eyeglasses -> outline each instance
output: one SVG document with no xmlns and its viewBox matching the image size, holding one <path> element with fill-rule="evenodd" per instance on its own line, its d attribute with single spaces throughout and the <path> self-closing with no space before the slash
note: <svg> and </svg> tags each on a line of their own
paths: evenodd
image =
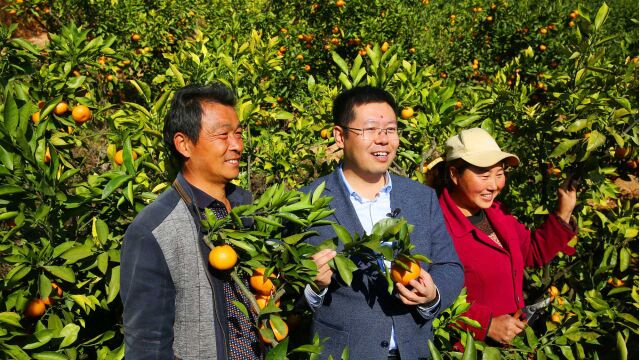
<svg viewBox="0 0 640 360">
<path fill-rule="evenodd" d="M 342 125 L 339 125 L 346 129 L 350 130 L 359 135 L 361 135 L 364 140 L 375 140 L 378 136 L 384 132 L 387 137 L 391 140 L 395 140 L 399 138 L 400 134 L 400 130 L 396 127 L 382 128 L 373 127 L 369 128 L 354 128 Z"/>
</svg>

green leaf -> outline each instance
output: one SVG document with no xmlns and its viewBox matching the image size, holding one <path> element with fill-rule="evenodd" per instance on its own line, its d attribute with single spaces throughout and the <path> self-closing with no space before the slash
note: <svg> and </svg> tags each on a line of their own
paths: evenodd
<svg viewBox="0 0 640 360">
<path fill-rule="evenodd" d="M 50 294 L 52 289 L 51 282 L 48 278 L 44 273 L 41 273 L 39 277 L 39 294 L 41 299 L 46 299 Z"/>
<path fill-rule="evenodd" d="M 110 180 L 106 185 L 102 192 L 102 193 L 101 199 L 104 200 L 106 198 L 117 189 L 124 183 L 130 179 L 133 178 L 129 175 L 120 175 Z"/>
<path fill-rule="evenodd" d="M 20 187 L 15 185 L 0 185 L 0 196 L 4 195 L 13 194 L 24 192 L 23 188 Z"/>
<path fill-rule="evenodd" d="M 111 303 L 118 295 L 120 290 L 120 266 L 117 266 L 111 269 L 111 276 L 107 290 L 108 297 L 107 299 L 107 303 Z"/>
<path fill-rule="evenodd" d="M 483 351 L 483 353 L 482 360 L 500 360 L 501 356 L 500 352 L 497 348 L 493 347 L 486 347 Z"/>
<path fill-rule="evenodd" d="M 74 247 L 66 251 L 59 256 L 66 260 L 65 264 L 71 264 L 76 262 L 89 256 L 93 253 L 91 246 L 83 245 Z"/>
<path fill-rule="evenodd" d="M 106 273 L 108 269 L 108 262 L 109 258 L 108 253 L 104 252 L 98 255 L 96 260 L 97 262 L 97 266 L 99 270 L 102 274 L 106 274 Z"/>
<path fill-rule="evenodd" d="M 14 312 L 4 312 L 0 313 L 0 323 L 2 323 L 10 325 L 15 327 L 22 328 L 22 326 L 20 323 L 21 316 L 18 314 Z"/>
<path fill-rule="evenodd" d="M 343 281 L 350 287 L 353 277 L 353 272 L 358 269 L 358 268 L 352 260 L 348 258 L 341 254 L 337 254 L 334 259 L 337 269 Z"/>
<path fill-rule="evenodd" d="M 282 360 L 287 359 L 286 354 L 287 356 L 287 350 L 289 341 L 289 337 L 287 337 L 275 347 L 268 352 L 266 356 L 265 360 Z"/>
<path fill-rule="evenodd" d="M 353 240 L 352 236 L 346 228 L 340 225 L 336 224 L 332 224 L 332 226 L 339 240 L 344 244 L 348 244 L 352 242 Z"/>
<path fill-rule="evenodd" d="M 107 224 L 102 220 L 97 218 L 96 223 L 96 230 L 98 239 L 100 243 L 105 244 L 107 241 L 109 233 L 109 230 Z"/>
<path fill-rule="evenodd" d="M 619 264 L 620 272 L 625 272 L 629 265 L 630 255 L 631 257 L 630 250 L 627 248 L 623 248 L 620 250 L 619 259 Z"/>
<path fill-rule="evenodd" d="M 274 226 L 280 228 L 284 227 L 283 225 L 276 221 L 262 216 L 255 215 L 254 218 L 256 220 L 265 224 Z"/>
<path fill-rule="evenodd" d="M 246 307 L 242 302 L 238 301 L 232 301 L 232 304 L 242 312 L 245 316 L 249 317 L 247 308 Z"/>
<path fill-rule="evenodd" d="M 344 74 L 349 74 L 349 69 L 347 64 L 343 58 L 338 54 L 334 51 L 333 50 L 331 54 L 333 60 L 340 69 Z"/>
<path fill-rule="evenodd" d="M 123 147 L 123 161 L 128 175 L 134 176 L 136 175 L 136 171 L 135 171 L 132 151 L 132 147 L 130 137 L 127 137 L 124 142 Z"/>
<path fill-rule="evenodd" d="M 68 360 L 68 357 L 62 354 L 50 351 L 46 351 L 40 353 L 32 354 L 33 358 L 37 360 Z"/>
<path fill-rule="evenodd" d="M 34 336 L 37 340 L 38 341 L 23 346 L 23 349 L 35 349 L 40 347 L 46 344 L 52 339 L 54 334 L 56 331 L 53 329 L 42 329 L 42 330 L 35 331 Z"/>
<path fill-rule="evenodd" d="M 580 140 L 576 139 L 564 139 L 564 141 L 558 145 L 556 147 L 552 152 L 549 157 L 556 157 L 560 156 L 564 154 L 570 149 L 577 144 Z"/>
<path fill-rule="evenodd" d="M 601 133 L 595 130 L 593 132 L 592 130 L 590 137 L 589 137 L 586 150 L 589 152 L 601 146 L 605 143 L 606 139 L 606 137 Z"/>
<path fill-rule="evenodd" d="M 314 190 L 311 200 L 311 204 L 315 204 L 322 194 L 325 188 L 326 184 L 324 181 Z"/>
<path fill-rule="evenodd" d="M 588 123 L 587 119 L 577 119 L 570 125 L 569 126 L 566 131 L 569 132 L 576 132 L 581 130 L 586 127 Z"/>
<path fill-rule="evenodd" d="M 430 338 L 428 341 L 428 346 L 432 359 L 433 360 L 442 360 L 442 356 L 439 351 L 435 346 L 432 340 Z"/>
<path fill-rule="evenodd" d="M 19 117 L 18 108 L 15 100 L 12 94 L 8 94 L 5 100 L 4 105 L 4 114 L 3 112 L 4 120 L 4 127 L 7 133 L 13 138 L 15 138 L 17 129 L 19 122 Z"/>
<path fill-rule="evenodd" d="M 43 268 L 56 277 L 68 282 L 74 283 L 75 281 L 75 274 L 72 269 L 68 268 L 69 267 L 57 266 L 43 266 L 45 267 Z"/>
<path fill-rule="evenodd" d="M 477 356 L 477 352 L 475 347 L 475 343 L 473 338 L 472 335 L 467 332 L 466 336 L 465 349 L 462 359 L 463 360 L 476 360 Z"/>
<path fill-rule="evenodd" d="M 575 358 L 572 351 L 570 346 L 560 346 L 560 349 L 562 353 L 567 360 L 575 360 Z"/>
<path fill-rule="evenodd" d="M 60 349 L 61 348 L 68 346 L 74 343 L 77 339 L 78 333 L 81 327 L 72 323 L 68 323 L 60 332 L 59 337 L 64 338 L 60 345 Z"/>
<path fill-rule="evenodd" d="M 596 15 L 594 23 L 594 27 L 596 31 L 599 29 L 606 19 L 608 15 L 609 11 L 609 8 L 606 3 L 603 3 L 599 9 Z"/>
</svg>

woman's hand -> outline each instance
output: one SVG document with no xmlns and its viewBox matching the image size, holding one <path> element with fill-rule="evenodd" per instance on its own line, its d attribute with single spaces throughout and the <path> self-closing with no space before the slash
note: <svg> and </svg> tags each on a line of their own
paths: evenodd
<svg viewBox="0 0 640 360">
<path fill-rule="evenodd" d="M 575 186 L 572 184 L 566 184 L 557 190 L 558 195 L 558 204 L 556 214 L 567 223 L 569 223 L 571 219 L 572 212 L 576 205 L 577 193 Z"/>
<path fill-rule="evenodd" d="M 496 317 L 493 317 L 488 331 L 488 336 L 499 343 L 508 344 L 512 341 L 514 337 L 523 331 L 526 326 L 526 322 L 520 320 L 508 314 L 507 314 Z"/>
</svg>

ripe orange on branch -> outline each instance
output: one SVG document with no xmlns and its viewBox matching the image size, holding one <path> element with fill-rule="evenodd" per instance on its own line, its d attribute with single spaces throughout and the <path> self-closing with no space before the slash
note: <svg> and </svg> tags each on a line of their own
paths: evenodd
<svg viewBox="0 0 640 360">
<path fill-rule="evenodd" d="M 59 116 L 61 116 L 65 114 L 68 110 L 68 105 L 66 102 L 62 101 L 56 105 L 54 109 L 54 113 Z"/>
<path fill-rule="evenodd" d="M 114 162 L 118 165 L 122 165 L 124 162 L 123 154 L 123 150 L 119 150 L 115 153 L 114 158 Z M 134 161 L 137 160 L 138 156 L 136 152 L 134 151 L 132 151 L 132 156 Z"/>
<path fill-rule="evenodd" d="M 79 125 L 84 123 L 91 119 L 92 115 L 91 110 L 85 105 L 78 105 L 72 109 L 72 117 L 75 122 Z"/>
<path fill-rule="evenodd" d="M 414 112 L 413 108 L 409 107 L 405 107 L 401 112 L 401 116 L 403 119 L 407 119 L 411 118 L 414 114 Z"/>
<path fill-rule="evenodd" d="M 254 270 L 253 274 L 250 278 L 250 284 L 253 289 L 258 293 L 262 295 L 270 295 L 275 288 L 275 287 L 270 278 L 275 278 L 275 274 L 271 274 L 267 279 L 264 275 L 267 269 L 263 268 L 258 268 Z"/>
<path fill-rule="evenodd" d="M 416 279 L 420 274 L 421 270 L 419 262 L 411 260 L 399 259 L 393 262 L 391 268 L 391 277 L 394 281 L 402 284 L 406 286 L 409 285 L 410 281 Z M 397 264 L 400 262 L 407 266 L 408 270 Z"/>
<path fill-rule="evenodd" d="M 30 301 L 25 309 L 24 313 L 26 317 L 33 318 L 37 318 L 43 315 L 45 311 L 45 304 L 43 300 L 41 299 L 34 299 Z"/>
<path fill-rule="evenodd" d="M 218 270 L 228 270 L 232 268 L 237 262 L 237 254 L 235 250 L 230 246 L 225 244 L 226 245 L 215 246 L 210 252 L 208 257 L 210 265 L 214 268 Z"/>
</svg>

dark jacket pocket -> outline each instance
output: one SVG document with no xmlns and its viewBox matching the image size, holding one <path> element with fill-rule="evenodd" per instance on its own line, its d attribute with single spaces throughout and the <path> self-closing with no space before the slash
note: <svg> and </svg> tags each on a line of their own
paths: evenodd
<svg viewBox="0 0 640 360">
<path fill-rule="evenodd" d="M 334 359 L 340 359 L 343 351 L 349 344 L 349 333 L 341 330 L 331 325 L 314 319 L 313 326 L 313 333 L 318 335 L 321 341 L 326 338 L 328 340 L 323 343 L 324 348 L 320 358 L 325 360 L 330 355 L 332 355 Z"/>
</svg>

